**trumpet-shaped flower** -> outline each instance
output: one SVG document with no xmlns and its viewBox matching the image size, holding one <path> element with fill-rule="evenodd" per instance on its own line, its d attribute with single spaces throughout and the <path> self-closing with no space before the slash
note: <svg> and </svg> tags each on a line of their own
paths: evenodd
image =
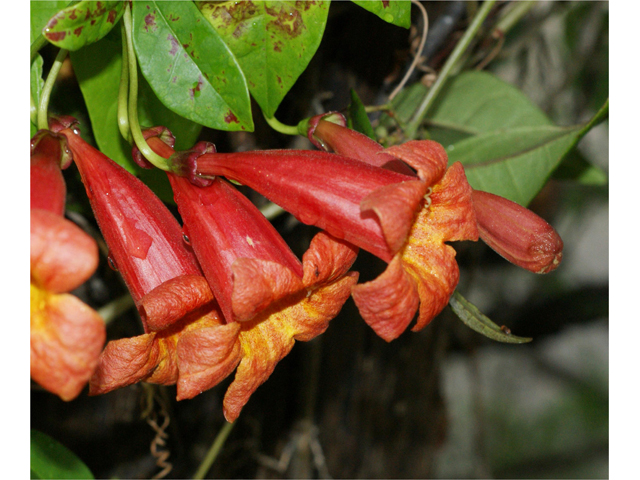
<svg viewBox="0 0 640 480">
<path fill-rule="evenodd" d="M 512 263 L 535 273 L 547 273 L 555 269 L 560 264 L 562 257 L 563 242 L 558 234 L 548 223 L 528 209 L 502 197 L 483 191 L 473 190 L 473 201 L 481 239 L 499 254 Z M 346 121 L 341 114 L 335 112 L 313 117 L 308 121 L 308 138 L 319 148 L 332 151 L 367 163 L 402 172 L 406 167 L 395 163 L 392 157 L 384 153 L 381 145 L 362 134 L 346 127 Z"/>
<path fill-rule="evenodd" d="M 412 320 L 420 304 L 420 312 L 414 331 L 423 328 L 445 306 L 457 283 L 459 275 L 453 248 L 444 243 L 455 240 L 476 240 L 478 235 L 469 186 L 461 165 L 455 165 L 447 171 L 447 156 L 440 144 L 430 141 L 416 141 L 385 149 L 386 160 L 404 161 L 417 170 L 417 176 L 403 174 L 366 164 L 359 160 L 332 153 L 288 150 L 259 151 L 230 154 L 205 154 L 197 158 L 197 172 L 201 175 L 224 175 L 251 187 L 291 213 L 304 223 L 316 225 L 331 234 L 370 252 L 390 263 L 384 273 L 373 281 L 352 287 L 353 297 L 365 321 L 384 339 L 389 341 L 400 335 Z"/>
<path fill-rule="evenodd" d="M 31 165 L 31 242 L 30 249 L 31 277 L 31 312 L 30 316 L 31 376 L 38 384 L 66 401 L 71 400 L 78 395 L 91 376 L 98 362 L 98 357 L 105 340 L 104 322 L 96 312 L 73 295 L 66 293 L 84 283 L 97 268 L 98 254 L 96 242 L 73 223 L 63 218 L 66 187 L 60 170 L 64 148 L 61 144 L 62 138 L 47 131 L 40 131 L 32 140 Z"/>
<path fill-rule="evenodd" d="M 225 343 L 229 357 L 235 357 L 239 364 L 234 381 L 230 385 L 223 402 L 225 418 L 230 421 L 235 420 L 253 392 L 270 376 L 278 362 L 291 351 L 296 340 L 308 341 L 325 331 L 330 320 L 337 315 L 357 280 L 357 273 L 348 271 L 356 256 L 357 249 L 324 233 L 315 236 L 301 264 L 274 229 L 253 204 L 222 179 L 216 179 L 206 187 L 194 186 L 185 179 L 169 174 L 175 197 L 187 231 L 189 240 L 227 316 L 228 326 L 237 326 L 238 330 L 233 349 Z M 202 328 L 183 334 L 178 343 L 178 357 L 180 373 L 178 384 L 178 399 L 191 398 L 219 381 L 217 374 L 207 363 L 208 356 L 222 347 L 216 329 Z M 147 140 L 156 153 L 167 158 L 174 153 L 155 136 Z"/>
<path fill-rule="evenodd" d="M 207 326 L 223 332 L 236 329 L 225 326 L 211 291 L 200 270 L 193 252 L 185 243 L 180 225 L 162 202 L 139 180 L 82 140 L 74 130 L 63 130 L 81 175 L 95 215 L 110 251 L 110 260 L 122 275 L 140 312 L 145 333 L 136 337 L 110 341 L 100 356 L 100 362 L 90 382 L 90 394 L 99 394 L 140 381 L 163 384 L 175 384 L 179 377 L 177 346 L 180 336 L 192 329 Z M 220 357 L 211 359 L 224 379 L 236 366 L 226 361 L 224 349 L 219 350 Z"/>
</svg>

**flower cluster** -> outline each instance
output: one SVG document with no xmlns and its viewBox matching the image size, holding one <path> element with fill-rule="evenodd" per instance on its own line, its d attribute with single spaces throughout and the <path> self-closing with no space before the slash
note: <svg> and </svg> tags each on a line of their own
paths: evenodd
<svg viewBox="0 0 640 480">
<path fill-rule="evenodd" d="M 100 394 L 141 381 L 167 385 L 176 383 L 178 400 L 191 398 L 219 383 L 235 370 L 235 377 L 225 395 L 223 406 L 227 420 L 234 421 L 253 392 L 270 376 L 278 362 L 290 352 L 296 340 L 307 341 L 323 333 L 351 295 L 366 323 L 387 342 L 402 334 L 418 313 L 412 331 L 423 329 L 444 307 L 456 288 L 460 276 L 451 242 L 482 239 L 511 262 L 540 273 L 554 269 L 561 259 L 562 242 L 552 228 L 533 213 L 509 201 L 469 187 L 462 164 L 449 165 L 444 147 L 433 141 L 413 141 L 387 148 L 346 127 L 342 116 L 331 114 L 310 119 L 308 137 L 323 151 L 283 150 L 218 153 L 213 145 L 202 142 L 185 152 L 174 152 L 171 133 L 159 127 L 144 132 L 149 147 L 168 162 L 168 175 L 183 226 L 146 185 L 84 141 L 73 127 L 60 131 L 78 168 L 96 218 L 108 247 L 110 262 L 119 270 L 131 293 L 141 317 L 144 334 L 109 342 L 101 353 L 90 379 L 90 394 Z M 256 207 L 222 176 L 249 186 L 285 209 L 302 222 L 321 228 L 300 261 Z M 389 264 L 377 279 L 358 285 L 358 273 L 349 271 L 361 247 Z M 143 166 L 150 166 L 134 148 L 133 158 Z"/>
</svg>

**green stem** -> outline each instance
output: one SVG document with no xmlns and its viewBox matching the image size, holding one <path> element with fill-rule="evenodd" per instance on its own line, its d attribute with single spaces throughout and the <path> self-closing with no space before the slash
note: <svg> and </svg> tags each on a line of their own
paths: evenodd
<svg viewBox="0 0 640 480">
<path fill-rule="evenodd" d="M 40 49 L 45 46 L 48 42 L 45 37 L 41 34 L 32 42 L 30 49 L 30 62 L 32 63 L 34 60 Z"/>
<path fill-rule="evenodd" d="M 166 159 L 158 155 L 150 148 L 143 135 L 139 124 L 137 108 L 138 88 L 137 65 L 132 36 L 132 18 L 130 9 L 130 5 L 127 1 L 123 18 L 125 29 L 125 33 L 128 52 L 129 88 L 128 115 L 130 131 L 134 141 L 143 156 L 151 163 L 158 168 L 165 171 L 171 170 Z"/>
<path fill-rule="evenodd" d="M 429 90 L 416 110 L 405 128 L 405 134 L 408 139 L 413 139 L 417 132 L 419 126 L 425 118 L 428 111 L 457 63 L 471 43 L 474 37 L 479 30 L 492 8 L 496 0 L 485 0 L 473 20 L 449 57 L 446 62 L 433 85 Z"/>
<path fill-rule="evenodd" d="M 207 473 L 216 459 L 235 423 L 227 423 L 221 429 L 198 469 L 193 478 L 195 480 L 204 479 Z"/>
<path fill-rule="evenodd" d="M 67 55 L 68 51 L 65 49 L 60 49 L 56 57 L 45 82 L 43 88 L 38 109 L 37 123 L 38 129 L 48 129 L 48 106 L 52 89 L 63 62 Z"/>
<path fill-rule="evenodd" d="M 98 310 L 98 314 L 101 316 L 105 323 L 105 324 L 109 324 L 113 320 L 129 309 L 135 306 L 132 296 L 127 294 L 117 299 L 112 301 L 104 306 Z"/>
<path fill-rule="evenodd" d="M 497 23 L 495 26 L 494 30 L 498 30 L 505 34 L 525 15 L 539 2 L 536 0 L 527 0 L 523 1 L 513 2 L 510 5 L 511 7 Z"/>
<path fill-rule="evenodd" d="M 270 118 L 263 114 L 263 115 L 268 124 L 275 130 L 281 133 L 289 135 L 298 135 L 299 133 L 298 126 L 292 126 L 283 124 L 274 117 Z"/>
<path fill-rule="evenodd" d="M 118 100 L 118 108 L 117 112 L 118 118 L 118 126 L 121 134 L 127 142 L 131 143 L 133 139 L 132 138 L 128 115 L 128 99 L 129 77 L 129 70 L 128 47 L 126 31 L 123 22 L 121 30 L 122 36 L 122 64 Z"/>
</svg>

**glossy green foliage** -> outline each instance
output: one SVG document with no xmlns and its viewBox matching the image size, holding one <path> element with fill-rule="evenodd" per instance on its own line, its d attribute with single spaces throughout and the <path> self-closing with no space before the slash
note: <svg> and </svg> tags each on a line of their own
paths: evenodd
<svg viewBox="0 0 640 480">
<path fill-rule="evenodd" d="M 246 81 L 234 55 L 215 30 L 203 17 L 193 2 L 168 2 L 138 1 L 133 3 L 133 34 L 135 48 L 141 70 L 155 93 L 164 105 L 176 113 L 195 122 L 211 128 L 223 130 L 253 130 L 250 101 Z"/>
<path fill-rule="evenodd" d="M 460 161 L 464 164 L 468 180 L 474 188 L 487 191 L 510 199 L 526 206 L 542 187 L 561 162 L 593 124 L 564 127 L 555 126 L 544 113 L 516 88 L 486 72 L 465 72 L 452 79 L 443 90 L 438 100 L 429 112 L 426 127 L 430 138 L 443 144 L 447 150 L 450 162 Z M 419 84 L 407 89 L 394 100 L 395 121 L 402 123 L 408 121 L 416 104 L 426 91 L 424 86 Z M 568 171 L 573 173 L 591 183 L 603 180 L 603 173 L 580 157 L 572 157 Z"/>
<path fill-rule="evenodd" d="M 74 51 L 101 39 L 113 28 L 124 13 L 124 1 L 102 1 L 84 0 L 77 4 L 68 7 L 60 11 L 48 21 L 42 32 L 48 41 L 61 48 Z"/>
<path fill-rule="evenodd" d="M 329 1 L 311 1 L 305 2 L 283 1 L 251 1 L 241 2 L 226 1 L 222 2 L 196 2 L 203 15 L 214 28 L 235 56 L 247 80 L 248 87 L 250 92 L 267 117 L 272 117 L 284 97 L 307 66 L 317 49 L 324 33 L 329 7 Z"/>
<path fill-rule="evenodd" d="M 411 1 L 407 0 L 393 0 L 389 1 L 379 0 L 351 0 L 356 4 L 365 9 L 373 13 L 382 19 L 387 22 L 401 27 L 408 28 L 410 27 L 410 17 Z"/>
<path fill-rule="evenodd" d="M 64 446 L 49 436 L 37 430 L 31 430 L 30 462 L 31 478 L 42 479 L 93 479 L 94 477 L 89 469 L 76 455 Z"/>
<path fill-rule="evenodd" d="M 119 31 L 113 31 L 101 41 L 71 54 L 72 63 L 90 116 L 94 137 L 99 148 L 107 156 L 132 172 L 139 170 L 131 160 L 131 146 L 122 137 L 118 128 L 117 115 L 118 87 L 121 73 L 122 55 L 121 36 Z M 155 95 L 145 80 L 140 78 L 138 102 L 139 121 L 143 127 L 162 125 L 170 129 L 176 137 L 176 149 L 186 149 L 192 146 L 201 130 L 201 126 L 176 114 L 164 106 Z"/>
</svg>

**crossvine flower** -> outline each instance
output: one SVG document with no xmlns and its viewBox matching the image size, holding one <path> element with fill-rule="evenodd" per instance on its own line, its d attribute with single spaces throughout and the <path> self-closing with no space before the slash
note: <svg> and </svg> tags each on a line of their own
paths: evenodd
<svg viewBox="0 0 640 480">
<path fill-rule="evenodd" d="M 356 257 L 357 249 L 322 232 L 315 236 L 301 263 L 272 226 L 249 200 L 224 180 L 216 178 L 205 187 L 194 186 L 188 179 L 168 174 L 188 238 L 225 314 L 227 324 L 238 326 L 233 352 L 238 366 L 235 378 L 226 392 L 223 403 L 225 417 L 230 421 L 235 420 L 253 392 L 270 376 L 278 362 L 291 351 L 296 340 L 309 341 L 325 331 L 330 321 L 337 315 L 357 280 L 357 273 L 348 271 Z M 206 345 L 214 339 L 215 332 L 204 329 L 185 334 L 178 343 L 180 378 L 178 382 L 178 399 L 191 398 L 214 383 L 205 359 Z M 168 159 L 174 152 L 155 135 L 147 139 L 153 150 Z"/>
<path fill-rule="evenodd" d="M 30 253 L 31 275 L 30 298 L 30 349 L 31 377 L 45 389 L 68 401 L 76 397 L 94 372 L 105 338 L 104 322 L 96 312 L 76 297 L 68 293 L 82 284 L 93 274 L 98 264 L 98 252 L 96 242 L 78 227 L 64 217 L 66 187 L 60 168 L 67 163 L 63 138 L 51 132 L 42 130 L 31 141 L 31 216 Z"/>
<path fill-rule="evenodd" d="M 455 165 L 447 171 L 447 156 L 440 144 L 430 141 L 415 141 L 384 150 L 391 160 L 404 161 L 417 171 L 417 176 L 400 173 L 370 165 L 356 159 L 333 153 L 295 150 L 278 150 L 235 153 L 204 153 L 195 160 L 199 176 L 222 175 L 238 181 L 256 190 L 291 213 L 303 223 L 315 225 L 332 235 L 370 252 L 389 263 L 385 272 L 373 281 L 352 287 L 353 297 L 365 321 L 387 342 L 398 337 L 409 325 L 420 305 L 420 312 L 414 330 L 422 329 L 444 308 L 457 283 L 459 275 L 454 250 L 444 242 L 460 240 L 477 240 L 478 233 L 469 186 L 461 165 Z"/>
</svg>

